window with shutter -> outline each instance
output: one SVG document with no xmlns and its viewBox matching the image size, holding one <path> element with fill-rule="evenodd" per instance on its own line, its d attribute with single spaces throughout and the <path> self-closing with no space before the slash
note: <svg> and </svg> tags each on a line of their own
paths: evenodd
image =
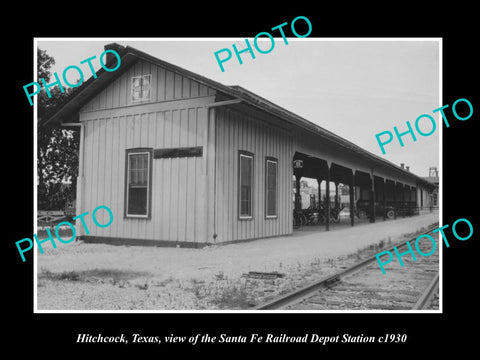
<svg viewBox="0 0 480 360">
<path fill-rule="evenodd" d="M 147 75 L 137 76 L 132 77 L 132 84 L 131 88 L 132 102 L 146 101 L 150 100 L 151 80 L 151 74 Z"/>
</svg>

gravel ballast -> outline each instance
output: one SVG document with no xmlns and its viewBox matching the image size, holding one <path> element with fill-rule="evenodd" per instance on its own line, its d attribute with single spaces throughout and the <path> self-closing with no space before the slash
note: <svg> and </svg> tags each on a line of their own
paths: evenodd
<svg viewBox="0 0 480 360">
<path fill-rule="evenodd" d="M 88 244 L 78 241 L 68 244 L 58 243 L 56 249 L 46 247 L 44 254 L 37 253 L 37 310 L 190 310 L 247 309 L 270 297 L 332 272 L 337 268 L 355 260 L 351 255 L 374 244 L 399 241 L 405 234 L 411 234 L 438 222 L 438 212 L 412 217 L 351 227 L 332 227 L 330 232 L 312 230 L 295 232 L 293 236 L 284 236 L 222 246 L 216 245 L 200 249 L 128 246 L 117 246 L 102 244 Z M 276 272 L 286 275 L 282 278 L 265 280 L 241 277 L 250 271 L 267 272 Z"/>
</svg>

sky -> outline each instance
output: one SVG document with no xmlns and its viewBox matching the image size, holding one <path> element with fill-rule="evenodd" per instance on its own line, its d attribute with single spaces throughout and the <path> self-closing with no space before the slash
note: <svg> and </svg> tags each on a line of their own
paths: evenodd
<svg viewBox="0 0 480 360">
<path fill-rule="evenodd" d="M 246 47 L 245 39 L 238 38 L 198 39 L 143 39 L 123 38 L 57 39 L 37 38 L 37 46 L 55 58 L 56 64 L 51 68 L 61 76 L 66 67 L 73 65 L 79 66 L 85 75 L 85 82 L 91 74 L 87 64 L 79 64 L 83 60 L 96 55 L 92 63 L 97 71 L 100 66 L 98 59 L 104 50 L 104 45 L 113 42 L 133 47 L 168 62 L 226 85 L 239 85 L 393 163 L 410 166 L 410 171 L 420 176 L 428 176 L 429 167 L 439 167 L 439 141 L 442 129 L 439 113 L 432 114 L 433 110 L 441 106 L 440 44 L 438 39 L 354 39 L 288 38 L 288 45 L 281 37 L 275 39 L 273 50 L 266 54 L 259 53 L 253 46 L 253 39 L 249 39 L 255 54 L 254 60 L 248 52 L 241 54 L 243 65 L 238 62 L 232 48 L 234 43 L 240 51 Z M 415 130 L 415 121 L 422 114 L 431 115 L 436 121 L 436 130 L 431 136 L 422 136 L 417 133 L 415 143 L 410 135 L 403 136 L 404 148 L 396 138 L 384 148 L 387 154 L 383 155 L 375 136 L 382 131 L 394 132 L 392 127 L 397 126 L 399 133 L 407 130 L 407 120 Z M 223 63 L 225 71 L 221 71 L 213 53 L 227 47 L 233 54 L 231 59 Z M 432 125 L 424 118 L 419 123 L 420 129 L 426 134 L 432 129 Z M 265 51 L 271 46 L 270 40 L 260 38 L 259 47 Z M 68 78 L 72 82 L 77 79 Z"/>
</svg>

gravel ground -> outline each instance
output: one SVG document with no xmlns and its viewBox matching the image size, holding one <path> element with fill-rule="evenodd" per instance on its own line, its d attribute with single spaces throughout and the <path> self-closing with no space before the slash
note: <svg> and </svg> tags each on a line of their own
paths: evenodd
<svg viewBox="0 0 480 360">
<path fill-rule="evenodd" d="M 223 246 L 212 246 L 201 249 L 144 247 L 136 246 L 116 246 L 101 244 L 88 244 L 78 241 L 68 244 L 59 243 L 56 249 L 46 249 L 44 254 L 37 253 L 38 280 L 37 285 L 37 310 L 186 310 L 247 309 L 269 298 L 334 272 L 338 268 L 347 266 L 362 256 L 379 252 L 381 248 L 375 245 L 381 243 L 388 245 L 388 239 L 393 242 L 439 221 L 437 212 L 404 219 L 361 225 L 355 227 L 343 226 L 332 227 L 330 232 L 318 231 L 308 228 L 295 232 L 293 236 L 279 237 Z M 245 278 L 241 276 L 249 271 L 274 272 L 285 274 L 282 278 L 265 280 Z"/>
<path fill-rule="evenodd" d="M 340 281 L 333 283 L 329 286 L 304 298 L 299 302 L 289 305 L 286 309 L 293 310 L 402 310 L 411 310 L 439 271 L 439 252 L 435 251 L 432 255 L 425 257 L 418 255 L 415 261 L 409 256 L 402 257 L 403 266 L 395 260 L 385 266 L 385 274 L 381 275 L 378 263 L 374 262 L 357 272 L 344 277 Z M 425 254 L 429 253 L 432 249 L 431 241 L 425 240 L 418 243 L 420 250 Z M 438 250 L 439 242 L 439 234 L 437 233 L 432 236 L 436 242 L 435 246 Z M 439 310 L 439 305 L 437 301 L 437 306 L 431 306 L 428 310 Z M 399 252 L 405 252 L 408 248 L 404 247 Z"/>
</svg>

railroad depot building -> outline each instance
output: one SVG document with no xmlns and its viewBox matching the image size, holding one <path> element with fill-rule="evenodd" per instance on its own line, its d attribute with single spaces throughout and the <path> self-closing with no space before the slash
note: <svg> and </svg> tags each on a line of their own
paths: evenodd
<svg viewBox="0 0 480 360">
<path fill-rule="evenodd" d="M 79 170 L 77 185 L 76 214 L 90 212 L 100 205 L 107 205 L 113 212 L 114 220 L 108 228 L 91 227 L 87 235 L 79 222 L 76 227 L 79 237 L 86 241 L 97 242 L 199 247 L 208 244 L 225 243 L 293 234 L 293 210 L 300 205 L 292 185 L 292 179 L 311 178 L 326 182 L 328 200 L 331 184 L 349 184 L 350 206 L 354 205 L 354 198 L 370 200 L 370 221 L 375 222 L 375 206 L 388 204 L 399 208 L 406 204 L 413 207 L 428 207 L 434 185 L 405 169 L 372 154 L 350 142 L 238 86 L 227 86 L 168 63 L 136 49 L 113 43 L 104 48 L 116 50 L 121 58 L 121 65 L 114 73 L 99 69 L 96 79 L 91 78 L 78 88 L 54 113 L 39 121 L 39 126 L 66 126 L 80 131 Z M 117 59 L 113 56 L 106 61 L 109 68 L 113 68 Z M 354 211 L 350 211 L 351 226 L 356 222 Z M 330 211 L 330 201 L 326 201 L 326 212 Z M 327 215 L 325 226 L 328 231 L 330 226 Z"/>
</svg>

